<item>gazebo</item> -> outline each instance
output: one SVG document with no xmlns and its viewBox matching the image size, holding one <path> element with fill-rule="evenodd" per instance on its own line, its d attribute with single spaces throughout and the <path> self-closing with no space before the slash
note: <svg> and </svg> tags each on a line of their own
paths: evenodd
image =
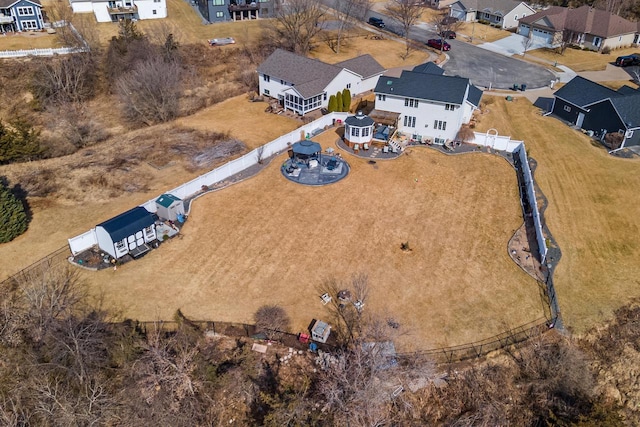
<svg viewBox="0 0 640 427">
<path fill-rule="evenodd" d="M 353 148 L 357 143 L 359 147 L 363 147 L 363 144 L 369 144 L 372 142 L 373 134 L 374 120 L 360 111 L 356 115 L 347 117 L 345 123 L 344 140 L 349 147 Z"/>
<path fill-rule="evenodd" d="M 315 159 L 313 158 L 319 158 L 322 148 L 320 144 L 316 142 L 309 140 L 303 140 L 293 144 L 292 149 L 292 157 L 296 159 L 304 161 L 307 165 L 311 166 L 310 160 Z M 318 159 L 316 160 L 315 166 L 317 166 Z"/>
</svg>

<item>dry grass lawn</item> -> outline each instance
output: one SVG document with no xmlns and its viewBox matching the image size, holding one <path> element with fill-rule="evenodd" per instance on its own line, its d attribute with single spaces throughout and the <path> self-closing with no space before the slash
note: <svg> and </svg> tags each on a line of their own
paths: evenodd
<svg viewBox="0 0 640 427">
<path fill-rule="evenodd" d="M 479 44 L 493 42 L 505 38 L 512 34 L 508 31 L 483 24 L 477 23 L 464 22 L 459 24 L 459 26 L 456 30 L 458 37 L 468 41 L 473 37 L 473 44 Z"/>
<path fill-rule="evenodd" d="M 636 89 L 639 87 L 636 83 L 629 80 L 615 80 L 613 81 L 609 81 L 597 82 L 600 84 L 608 87 L 615 90 L 619 89 L 621 87 L 626 85 Z"/>
<path fill-rule="evenodd" d="M 22 33 L 7 33 L 4 35 L 0 35 L 0 51 L 7 50 L 25 50 L 61 47 L 56 36 L 48 34 L 45 32 L 24 32 Z"/>
<path fill-rule="evenodd" d="M 517 139 L 524 139 L 531 156 L 538 161 L 536 180 L 550 202 L 545 215 L 546 221 L 563 253 L 556 270 L 555 283 L 565 323 L 572 331 L 580 333 L 612 316 L 613 310 L 640 296 L 640 251 L 638 219 L 640 215 L 640 175 L 638 171 L 640 161 L 612 157 L 600 146 L 591 142 L 589 138 L 551 117 L 544 117 L 524 99 L 516 103 L 509 103 L 498 97 L 489 107 L 491 112 L 482 118 L 478 129 L 494 128 Z"/>
<path fill-rule="evenodd" d="M 535 56 L 542 59 L 564 65 L 577 72 L 588 71 L 598 71 L 605 70 L 607 63 L 613 63 L 618 56 L 636 53 L 638 49 L 632 48 L 613 50 L 610 54 L 603 54 L 591 51 L 584 51 L 575 49 L 567 48 L 562 56 L 554 51 L 556 50 L 542 48 L 530 51 L 527 51 L 527 56 Z"/>
<path fill-rule="evenodd" d="M 182 238 L 172 240 L 140 261 L 129 263 L 117 269 L 83 274 L 93 290 L 103 293 L 109 303 L 122 309 L 125 315 L 141 319 L 170 318 L 178 308 L 193 318 L 251 322 L 253 313 L 261 304 L 274 303 L 284 306 L 293 319 L 295 330 L 303 330 L 313 317 L 327 317 L 319 297 L 318 286 L 330 276 L 345 281 L 355 272 L 368 273 L 372 290 L 365 311 L 397 319 L 407 334 L 401 340 L 402 349 L 427 348 L 472 342 L 543 316 L 537 284 L 511 261 L 506 250 L 507 241 L 522 222 L 516 179 L 512 168 L 501 158 L 483 154 L 448 157 L 432 150 L 417 148 L 398 160 L 373 164 L 345 155 L 353 168 L 348 178 L 336 184 L 319 188 L 306 187 L 288 181 L 280 174 L 281 155 L 256 177 L 196 200 Z M 337 136 L 332 129 L 316 138 L 325 147 L 333 145 Z M 408 241 L 413 252 L 402 252 L 399 244 Z"/>
</svg>

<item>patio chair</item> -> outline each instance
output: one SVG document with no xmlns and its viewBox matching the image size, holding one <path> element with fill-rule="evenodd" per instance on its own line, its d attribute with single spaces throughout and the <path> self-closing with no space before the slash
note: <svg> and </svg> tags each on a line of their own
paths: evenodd
<svg viewBox="0 0 640 427">
<path fill-rule="evenodd" d="M 354 144 L 353 148 L 354 152 L 358 152 L 360 148 L 359 144 L 357 143 L 355 144 Z"/>
<path fill-rule="evenodd" d="M 332 298 L 328 293 L 324 293 L 321 297 L 322 301 L 323 301 L 323 305 L 325 305 L 331 302 Z"/>
<path fill-rule="evenodd" d="M 398 152 L 398 150 L 396 146 L 392 146 L 391 151 L 393 152 L 391 153 L 397 154 Z"/>
<path fill-rule="evenodd" d="M 382 150 L 383 153 L 388 153 L 389 151 L 389 146 L 385 145 Z"/>
<path fill-rule="evenodd" d="M 365 150 L 365 151 L 369 149 L 369 147 L 367 143 L 363 143 L 363 150 Z"/>
</svg>

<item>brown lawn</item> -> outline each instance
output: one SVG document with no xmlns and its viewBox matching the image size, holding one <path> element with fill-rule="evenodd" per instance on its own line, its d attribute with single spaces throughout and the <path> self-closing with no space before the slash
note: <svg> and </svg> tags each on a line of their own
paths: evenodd
<svg viewBox="0 0 640 427">
<path fill-rule="evenodd" d="M 640 296 L 640 245 L 638 241 L 640 230 L 637 220 L 640 216 L 640 187 L 639 160 L 620 159 L 609 155 L 597 144 L 592 143 L 589 138 L 551 117 L 544 117 L 524 99 L 516 103 L 508 103 L 501 98 L 495 98 L 495 102 L 489 105 L 490 113 L 482 118 L 478 128 L 482 130 L 492 127 L 517 139 L 524 139 L 531 156 L 537 160 L 539 166 L 535 178 L 550 202 L 545 215 L 547 223 L 563 253 L 555 274 L 555 282 L 561 308 L 566 325 L 573 331 L 580 333 L 612 315 L 613 310 Z"/>
<path fill-rule="evenodd" d="M 316 288 L 329 277 L 346 280 L 354 273 L 363 272 L 370 276 L 371 293 L 365 311 L 395 318 L 403 325 L 402 349 L 423 348 L 460 344 L 481 339 L 541 317 L 542 308 L 536 283 L 511 261 L 506 250 L 507 241 L 522 221 L 514 170 L 501 158 L 483 154 L 449 157 L 425 148 L 417 148 L 399 159 L 370 165 L 367 161 L 346 156 L 353 168 L 347 179 L 330 186 L 311 188 L 289 182 L 280 174 L 281 155 L 256 177 L 196 200 L 182 237 L 166 244 L 143 259 L 112 270 L 82 274 L 93 289 L 104 294 L 109 303 L 124 310 L 124 315 L 147 320 L 171 318 L 177 308 L 193 318 L 251 322 L 254 311 L 262 304 L 280 303 L 292 317 L 295 330 L 303 330 L 312 318 L 326 316 Z M 337 136 L 332 129 L 316 138 L 326 147 L 333 144 Z M 401 252 L 400 243 L 408 241 L 413 252 Z"/>
<path fill-rule="evenodd" d="M 615 50 L 608 54 L 603 54 L 596 52 L 567 48 L 562 56 L 551 49 L 538 49 L 527 52 L 527 56 L 534 56 L 566 66 L 577 72 L 586 71 L 599 71 L 605 70 L 607 63 L 613 63 L 618 56 L 636 53 L 637 49 L 632 48 L 620 49 Z"/>
<path fill-rule="evenodd" d="M 44 32 L 23 32 L 21 33 L 6 33 L 6 35 L 0 35 L 0 51 L 7 50 L 25 50 L 61 47 L 55 35 L 51 35 Z"/>
<path fill-rule="evenodd" d="M 474 44 L 479 44 L 491 42 L 502 39 L 512 34 L 508 31 L 493 27 L 484 24 L 464 22 L 465 23 L 460 23 L 456 30 L 458 37 L 464 40 L 472 40 Z"/>
</svg>

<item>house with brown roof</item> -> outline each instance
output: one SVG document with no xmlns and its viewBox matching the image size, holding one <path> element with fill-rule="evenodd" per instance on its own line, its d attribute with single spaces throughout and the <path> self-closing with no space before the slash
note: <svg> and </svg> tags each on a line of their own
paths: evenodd
<svg viewBox="0 0 640 427">
<path fill-rule="evenodd" d="M 535 14 L 535 10 L 522 1 L 514 0 L 459 0 L 450 5 L 450 16 L 464 22 L 471 22 L 480 20 L 489 22 L 491 25 L 505 29 L 516 28 L 518 25 L 518 19 L 530 15 Z"/>
<path fill-rule="evenodd" d="M 316 59 L 307 58 L 278 48 L 258 67 L 260 94 L 276 99 L 285 109 L 293 111 L 301 115 L 320 108 L 327 107 L 329 96 L 348 88 L 353 96 L 371 90 L 375 87 L 379 77 L 385 70 L 371 55 L 367 54 L 335 64 L 328 64 Z"/>
<path fill-rule="evenodd" d="M 564 43 L 577 45 L 584 48 L 599 51 L 605 48 L 613 49 L 639 43 L 640 23 L 632 22 L 612 13 L 585 5 L 576 9 L 554 6 L 527 17 L 519 19 L 518 33 L 524 36 L 529 36 L 540 39 L 550 45 L 558 46 Z"/>
</svg>

